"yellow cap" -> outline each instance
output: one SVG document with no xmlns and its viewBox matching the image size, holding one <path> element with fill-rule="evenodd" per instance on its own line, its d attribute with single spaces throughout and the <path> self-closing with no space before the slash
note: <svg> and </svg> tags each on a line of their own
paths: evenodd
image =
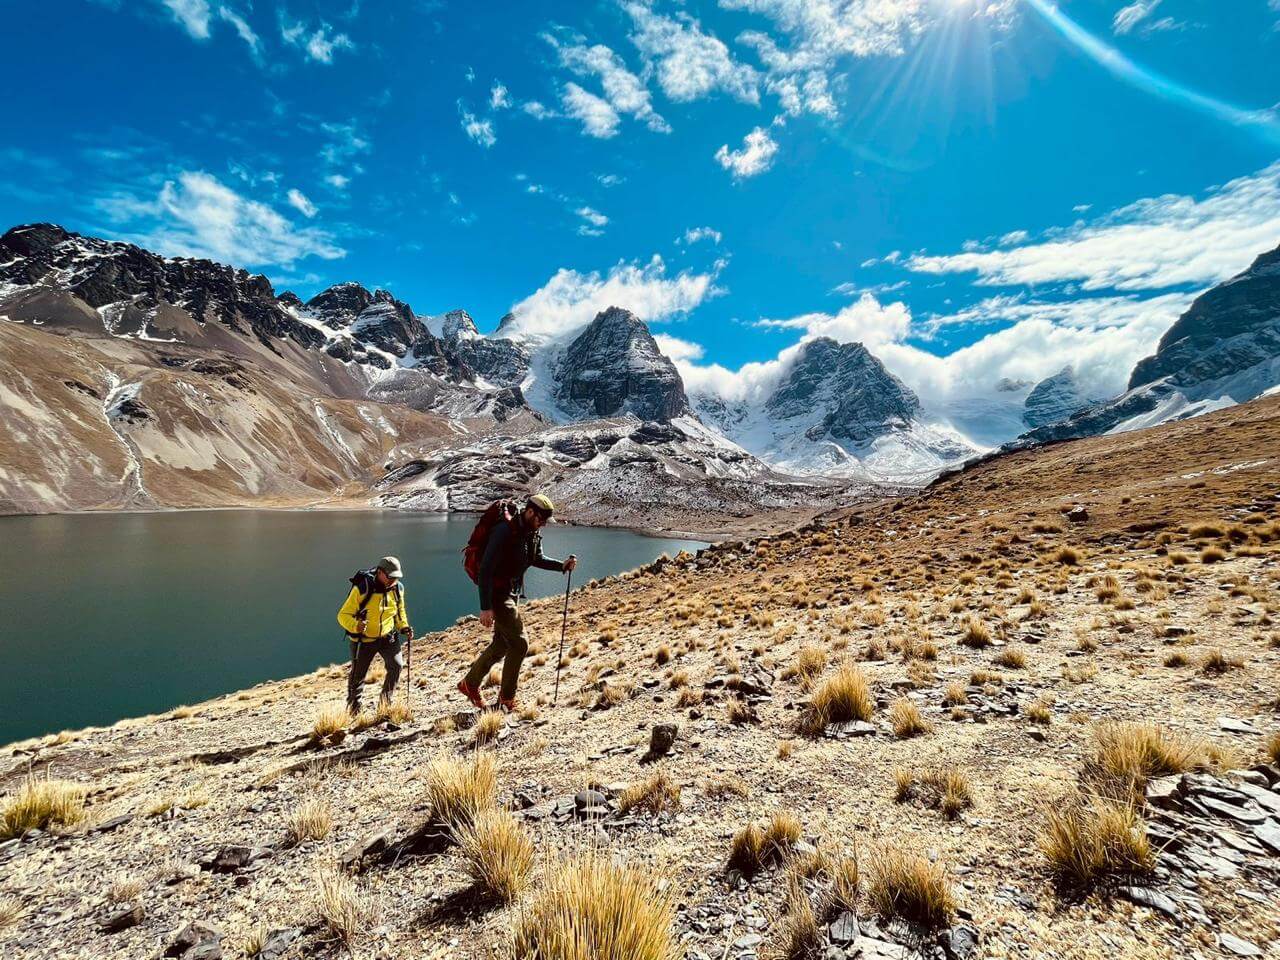
<svg viewBox="0 0 1280 960">
<path fill-rule="evenodd" d="M 550 498 L 542 494 L 535 494 L 528 499 L 528 506 L 547 516 L 551 516 L 554 512 L 555 507 Z"/>
</svg>

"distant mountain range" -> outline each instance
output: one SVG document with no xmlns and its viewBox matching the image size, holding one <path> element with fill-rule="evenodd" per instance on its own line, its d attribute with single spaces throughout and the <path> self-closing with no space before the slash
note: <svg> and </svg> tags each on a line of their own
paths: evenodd
<svg viewBox="0 0 1280 960">
<path fill-rule="evenodd" d="M 863 495 L 877 483 L 917 484 L 1004 441 L 1019 445 L 1144 426 L 1250 399 L 1280 383 L 1280 250 L 1261 256 L 1249 271 L 1203 294 L 1134 371 L 1128 392 L 1116 399 L 1088 396 L 1069 367 L 1037 384 L 1002 381 L 984 398 L 932 412 L 864 346 L 820 337 L 806 341 L 766 394 L 749 402 L 689 391 L 644 322 L 620 304 L 604 310 L 584 326 L 553 335 L 523 333 L 519 318 L 509 315 L 486 337 L 464 310 L 422 317 L 388 291 L 341 283 L 304 302 L 290 291 L 277 295 L 266 278 L 205 260 L 162 257 L 130 244 L 80 236 L 49 223 L 15 227 L 0 238 L 0 450 L 0 509 L 15 512 L 137 506 L 177 506 L 365 500 L 422 509 L 471 509 L 509 490 L 537 485 L 596 503 L 604 520 L 623 520 L 641 504 L 745 516 L 763 507 L 817 504 Z"/>
</svg>

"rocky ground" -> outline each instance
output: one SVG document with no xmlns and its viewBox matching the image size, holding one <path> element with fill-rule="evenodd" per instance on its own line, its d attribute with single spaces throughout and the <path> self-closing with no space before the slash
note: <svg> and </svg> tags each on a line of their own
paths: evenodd
<svg viewBox="0 0 1280 960">
<path fill-rule="evenodd" d="M 412 716 L 310 743 L 314 719 L 342 699 L 342 665 L 158 716 L 8 746 L 0 786 L 10 795 L 32 771 L 86 786 L 86 821 L 0 842 L 0 945 L 6 958 L 282 956 L 426 958 L 509 956 L 510 935 L 564 855 L 594 847 L 639 866 L 676 901 L 671 926 L 689 958 L 767 957 L 801 913 L 797 900 L 821 885 L 801 863 L 856 852 L 864 892 L 822 917 L 815 957 L 1159 957 L 1280 956 L 1280 768 L 1263 753 L 1280 722 L 1280 397 L 1164 427 L 1008 454 L 946 479 L 919 495 L 835 511 L 791 533 L 731 542 L 584 588 L 573 596 L 558 706 L 551 706 L 559 604 L 531 602 L 525 614 L 535 640 L 521 689 L 526 708 L 483 746 L 451 685 L 485 639 L 474 619 L 415 643 Z M 1187 748 L 1189 771 L 1150 779 L 1137 812 L 1154 847 L 1154 868 L 1081 890 L 1057 882 L 1041 847 L 1048 813 L 1064 810 L 1109 722 L 1150 722 Z M 429 762 L 479 749 L 496 761 L 498 802 L 512 808 L 537 842 L 533 885 L 512 907 L 473 897 L 461 855 L 430 817 Z M 908 928 L 878 909 L 872 893 L 895 850 L 941 865 L 957 906 L 936 929 Z M 781 811 L 799 819 L 801 836 L 786 859 L 750 877 L 727 865 L 734 834 Z M 807 704 L 850 660 L 871 682 L 871 718 L 801 731 Z M 317 898 L 341 867 L 351 874 L 359 923 L 348 947 L 322 921 Z M 657 772 L 679 788 L 679 804 L 655 814 L 619 811 L 619 791 Z M 911 780 L 947 767 L 964 787 L 947 818 Z M 320 838 L 290 843 L 287 828 L 303 806 L 332 814 Z M 903 737 L 904 700 L 919 712 L 918 736 Z"/>
</svg>

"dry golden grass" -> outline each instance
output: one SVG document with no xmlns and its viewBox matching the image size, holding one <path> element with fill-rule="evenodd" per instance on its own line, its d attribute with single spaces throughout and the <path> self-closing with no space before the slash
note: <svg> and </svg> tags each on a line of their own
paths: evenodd
<svg viewBox="0 0 1280 960">
<path fill-rule="evenodd" d="M 619 795 L 619 808 L 622 813 L 638 810 L 654 814 L 658 814 L 665 810 L 678 808 L 680 802 L 681 788 L 663 771 L 659 771 L 644 780 L 630 786 Z"/>
<path fill-rule="evenodd" d="M 478 747 L 483 746 L 494 741 L 503 728 L 504 718 L 499 710 L 486 710 L 480 714 L 475 724 L 473 734 L 473 744 Z"/>
<path fill-rule="evenodd" d="M 314 719 L 311 732 L 311 741 L 317 744 L 327 742 L 340 733 L 345 733 L 347 727 L 353 719 L 345 704 L 329 704 L 320 708 Z"/>
<path fill-rule="evenodd" d="M 794 751 L 794 740 L 785 739 L 778 742 L 776 754 L 777 758 L 781 760 L 785 760 L 790 758 Z"/>
<path fill-rule="evenodd" d="M 1149 779 L 1204 767 L 1206 761 L 1204 745 L 1200 742 L 1175 733 L 1152 723 L 1109 722 L 1098 725 L 1094 731 L 1094 752 L 1086 760 L 1082 769 L 1082 779 L 1101 795 L 1125 802 L 1135 802 L 1141 799 Z"/>
<path fill-rule="evenodd" d="M 678 960 L 682 953 L 672 931 L 674 911 L 673 887 L 661 888 L 646 871 L 614 863 L 604 853 L 588 850 L 550 871 L 537 898 L 515 921 L 512 951 L 515 957 L 543 960 Z"/>
<path fill-rule="evenodd" d="M 370 925 L 371 909 L 350 877 L 334 869 L 322 869 L 317 875 L 314 902 L 315 913 L 322 927 L 349 950 L 363 931 Z"/>
<path fill-rule="evenodd" d="M 1076 793 L 1047 808 L 1039 845 L 1048 862 L 1051 873 L 1060 886 L 1072 890 L 1087 890 L 1105 880 L 1148 875 L 1154 870 L 1155 858 L 1146 833 L 1145 824 L 1132 803 Z"/>
<path fill-rule="evenodd" d="M 1189 659 L 1186 654 L 1181 651 L 1173 651 L 1165 657 L 1163 662 L 1166 667 L 1176 668 L 1185 666 L 1189 663 Z"/>
<path fill-rule="evenodd" d="M 798 651 L 794 665 L 797 674 L 804 682 L 810 682 L 818 676 L 826 667 L 828 658 L 825 649 L 816 645 L 805 645 Z"/>
<path fill-rule="evenodd" d="M 926 808 L 939 810 L 949 819 L 955 819 L 962 811 L 973 806 L 972 793 L 968 777 L 964 772 L 954 767 L 945 766 L 928 769 L 920 773 L 900 769 L 895 771 L 895 801 L 919 800 Z"/>
<path fill-rule="evenodd" d="M 972 616 L 967 621 L 960 642 L 965 646 L 977 649 L 982 649 L 991 645 L 991 635 L 990 630 L 984 622 Z"/>
<path fill-rule="evenodd" d="M 1219 676 L 1232 670 L 1242 668 L 1244 664 L 1243 659 L 1237 656 L 1228 656 L 1221 648 L 1213 648 L 1207 652 L 1200 665 L 1201 673 L 1212 676 Z"/>
<path fill-rule="evenodd" d="M 668 663 L 671 659 L 672 655 L 670 646 L 664 643 L 659 645 L 654 652 L 654 661 L 657 666 L 662 666 Z"/>
<path fill-rule="evenodd" d="M 406 700 L 398 700 L 391 702 L 381 701 L 375 715 L 375 723 L 390 722 L 400 727 L 414 721 L 414 712 Z"/>
<path fill-rule="evenodd" d="M 1023 712 L 1024 716 L 1033 723 L 1046 726 L 1050 724 L 1052 717 L 1052 705 L 1044 699 L 1036 701 L 1024 708 Z"/>
<path fill-rule="evenodd" d="M 320 841 L 328 836 L 332 828 L 333 820 L 331 807 L 327 801 L 320 799 L 313 799 L 302 802 L 289 816 L 287 823 L 287 833 L 289 841 L 295 845 L 308 840 Z"/>
<path fill-rule="evenodd" d="M 951 681 L 945 687 L 943 693 L 943 705 L 950 707 L 959 706 L 967 703 L 968 697 L 965 685 L 957 681 Z"/>
<path fill-rule="evenodd" d="M 901 739 L 909 738 L 931 733 L 933 729 L 932 725 L 924 719 L 917 705 L 910 698 L 902 697 L 895 701 L 890 708 L 889 717 L 895 736 Z"/>
<path fill-rule="evenodd" d="M 872 908 L 884 919 L 900 919 L 926 929 L 941 929 L 948 926 L 955 914 L 955 901 L 944 863 L 931 862 L 922 855 L 889 845 L 877 851 L 871 860 L 867 895 Z"/>
<path fill-rule="evenodd" d="M 809 895 L 798 880 L 792 879 L 788 884 L 785 911 L 776 928 L 776 944 L 772 954 L 778 960 L 810 960 L 821 956 L 824 944 L 823 928 L 819 923 Z"/>
<path fill-rule="evenodd" d="M 1264 754 L 1269 761 L 1274 764 L 1280 764 L 1280 730 L 1271 734 L 1266 741 L 1264 745 Z"/>
<path fill-rule="evenodd" d="M 753 822 L 737 832 L 731 842 L 727 868 L 737 870 L 745 877 L 753 877 L 763 869 L 782 862 L 800 839 L 802 831 L 799 821 L 790 813 L 776 812 L 764 827 Z"/>
<path fill-rule="evenodd" d="M 729 722 L 736 724 L 754 723 L 758 720 L 757 714 L 748 702 L 741 697 L 733 696 L 728 699 L 726 712 Z"/>
<path fill-rule="evenodd" d="M 1065 566 L 1076 566 L 1080 564 L 1083 558 L 1082 552 L 1076 548 L 1069 546 L 1061 546 L 1053 556 L 1054 560 L 1058 563 Z"/>
<path fill-rule="evenodd" d="M 141 877 L 134 875 L 120 875 L 113 880 L 108 890 L 107 895 L 108 900 L 114 903 L 124 903 L 136 899 L 147 887 L 146 881 Z"/>
<path fill-rule="evenodd" d="M 1019 647 L 1008 647 L 1000 652 L 993 660 L 996 665 L 1012 669 L 1026 669 L 1027 659 L 1025 650 Z"/>
<path fill-rule="evenodd" d="M 5 802 L 0 814 L 0 841 L 18 837 L 32 829 L 46 830 L 52 827 L 71 827 L 85 819 L 84 804 L 87 790 L 82 786 L 68 781 L 28 776 Z"/>
<path fill-rule="evenodd" d="M 713 799 L 722 799 L 726 797 L 734 797 L 743 798 L 750 795 L 750 787 L 742 777 L 732 774 L 723 774 L 708 780 L 702 787 L 703 794 Z"/>
<path fill-rule="evenodd" d="M 533 840 L 524 826 L 506 810 L 489 809 L 478 812 L 470 823 L 464 823 L 453 832 L 471 877 L 487 894 L 503 902 L 514 901 L 527 886 L 532 869 L 535 850 Z"/>
<path fill-rule="evenodd" d="M 1226 559 L 1226 553 L 1220 548 L 1215 546 L 1211 546 L 1204 549 L 1200 555 L 1200 562 L 1206 564 L 1211 564 L 1220 562 Z"/>
<path fill-rule="evenodd" d="M 10 895 L 0 895 L 0 933 L 15 925 L 25 916 L 25 906 L 20 898 Z"/>
<path fill-rule="evenodd" d="M 493 807 L 496 784 L 496 766 L 492 754 L 476 752 L 468 761 L 447 755 L 439 755 L 430 762 L 427 773 L 427 793 L 434 816 L 455 830 L 472 821 L 479 812 Z"/>
<path fill-rule="evenodd" d="M 811 735 L 819 735 L 829 724 L 853 720 L 870 721 L 874 707 L 874 702 L 866 676 L 856 664 L 846 661 L 839 668 L 836 673 L 821 683 L 816 689 L 800 720 L 801 731 Z"/>
<path fill-rule="evenodd" d="M 690 678 L 688 670 L 680 669 L 672 672 L 669 682 L 670 689 L 679 689 L 687 686 Z"/>
</svg>

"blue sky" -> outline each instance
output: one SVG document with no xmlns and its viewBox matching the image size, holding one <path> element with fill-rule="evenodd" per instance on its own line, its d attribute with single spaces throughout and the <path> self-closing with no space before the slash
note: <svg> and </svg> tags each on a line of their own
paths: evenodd
<svg viewBox="0 0 1280 960">
<path fill-rule="evenodd" d="M 1071 362 L 1100 391 L 1113 391 L 1193 295 L 1280 242 L 1280 0 L 1063 0 L 610 0 L 585 4 L 222 0 L 46 0 L 1 4 L 8 107 L 0 155 L 0 223 L 52 220 L 85 232 L 133 240 L 166 253 L 210 256 L 252 269 L 305 296 L 342 279 L 389 288 L 423 314 L 464 306 L 487 331 L 514 305 L 528 330 L 557 331 L 616 301 L 650 319 L 692 386 L 745 395 L 770 380 L 804 336 L 862 339 L 929 401 L 982 392 L 1002 376 L 1033 380 Z"/>
</svg>

